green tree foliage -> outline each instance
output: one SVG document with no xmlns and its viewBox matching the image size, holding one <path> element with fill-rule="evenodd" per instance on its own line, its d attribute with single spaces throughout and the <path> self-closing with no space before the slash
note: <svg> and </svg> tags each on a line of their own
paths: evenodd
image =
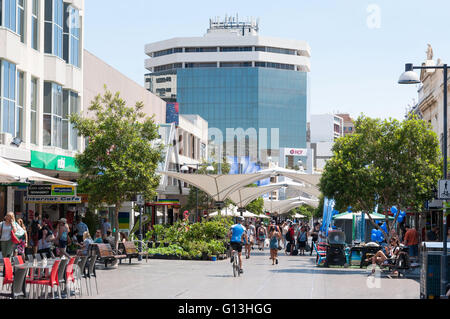
<svg viewBox="0 0 450 319">
<path fill-rule="evenodd" d="M 89 195 L 90 204 L 97 207 L 105 203 L 109 205 L 115 205 L 115 224 L 118 225 L 118 213 L 123 203 L 131 199 L 134 194 L 141 193 L 148 199 L 153 198 L 156 194 L 155 190 L 159 184 L 159 177 L 156 173 L 158 165 L 162 159 L 162 145 L 155 143 L 159 137 L 158 128 L 154 121 L 153 117 L 148 117 L 142 112 L 143 103 L 139 102 L 133 107 L 127 107 L 125 101 L 119 97 L 119 93 L 113 94 L 105 88 L 104 96 L 97 95 L 88 108 L 94 118 L 86 118 L 75 113 L 70 116 L 70 120 L 78 131 L 80 136 L 88 137 L 89 142 L 84 152 L 76 156 L 76 164 L 81 175 L 78 183 Z"/>
<path fill-rule="evenodd" d="M 259 197 L 259 198 L 253 201 L 249 204 L 247 205 L 246 210 L 250 212 L 257 215 L 263 215 L 264 213 L 264 199 L 261 197 Z"/>
<path fill-rule="evenodd" d="M 337 140 L 333 148 L 333 158 L 328 161 L 320 183 L 320 188 L 324 195 L 335 200 L 337 210 L 344 211 L 348 206 L 352 206 L 354 211 L 372 212 L 377 204 L 387 213 L 393 205 L 402 210 L 421 210 L 425 200 L 430 198 L 440 176 L 442 163 L 438 140 L 430 125 L 424 121 L 412 116 L 401 122 L 393 119 L 383 121 L 362 116 L 355 122 L 355 133 Z M 388 231 L 390 226 L 387 221 Z"/>
</svg>

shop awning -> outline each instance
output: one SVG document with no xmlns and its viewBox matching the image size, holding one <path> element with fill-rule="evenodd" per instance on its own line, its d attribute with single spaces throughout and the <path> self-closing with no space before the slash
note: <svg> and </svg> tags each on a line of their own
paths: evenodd
<svg viewBox="0 0 450 319">
<path fill-rule="evenodd" d="M 54 178 L 38 173 L 14 163 L 1 157 L 0 158 L 0 183 L 25 183 L 36 182 L 38 183 L 43 182 L 61 185 L 67 185 L 74 186 L 77 184 L 75 183 L 64 180 Z"/>
</svg>

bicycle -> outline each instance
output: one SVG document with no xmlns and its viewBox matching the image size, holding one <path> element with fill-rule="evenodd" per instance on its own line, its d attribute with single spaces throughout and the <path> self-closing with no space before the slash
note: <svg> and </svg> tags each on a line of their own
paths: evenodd
<svg viewBox="0 0 450 319">
<path fill-rule="evenodd" d="M 234 260 L 232 264 L 233 272 L 234 277 L 240 276 L 241 274 L 239 264 L 239 256 L 237 251 L 235 250 L 232 252 Z"/>
</svg>

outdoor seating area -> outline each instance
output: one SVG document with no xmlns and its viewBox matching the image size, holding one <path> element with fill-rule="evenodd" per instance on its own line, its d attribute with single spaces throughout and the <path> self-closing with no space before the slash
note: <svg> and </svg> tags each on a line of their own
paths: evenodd
<svg viewBox="0 0 450 319">
<path fill-rule="evenodd" d="M 95 269 L 96 255 L 80 257 L 76 256 L 69 258 L 48 258 L 37 253 L 37 255 L 19 256 L 12 258 L 1 258 L 2 278 L 2 286 L 0 297 L 11 299 L 46 299 L 50 297 L 53 299 L 65 299 L 81 297 L 85 294 L 88 295 L 93 295 L 91 284 L 92 277 L 95 281 L 97 295 L 98 293 L 98 288 Z M 83 279 L 86 290 L 83 289 Z"/>
</svg>

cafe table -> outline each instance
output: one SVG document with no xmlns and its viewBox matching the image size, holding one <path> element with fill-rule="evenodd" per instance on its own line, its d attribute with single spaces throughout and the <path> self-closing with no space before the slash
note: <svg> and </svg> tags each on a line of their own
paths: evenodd
<svg viewBox="0 0 450 319">
<path fill-rule="evenodd" d="M 48 274 L 51 270 L 52 269 L 55 262 L 55 259 L 50 259 L 46 261 L 48 262 L 41 261 L 36 263 L 31 262 L 27 262 L 23 264 L 13 265 L 17 269 L 27 269 L 30 274 L 34 277 L 34 275 L 37 271 L 38 274 L 37 277 L 40 277 L 40 271 L 44 271 L 45 275 L 49 275 Z M 29 298 L 31 298 L 31 292 L 32 290 L 30 288 L 30 293 Z M 25 286 L 24 289 L 26 289 Z"/>
</svg>

